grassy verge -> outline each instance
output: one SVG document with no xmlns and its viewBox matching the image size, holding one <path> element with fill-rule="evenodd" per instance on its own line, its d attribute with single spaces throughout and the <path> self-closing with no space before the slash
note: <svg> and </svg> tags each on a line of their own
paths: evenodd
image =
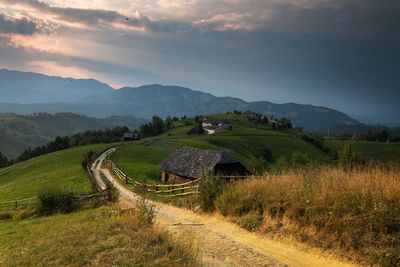
<svg viewBox="0 0 400 267">
<path fill-rule="evenodd" d="M 196 253 L 189 240 L 176 240 L 159 227 L 154 226 L 151 222 L 145 224 L 140 212 L 124 211 L 110 207 L 102 207 L 95 209 L 91 209 L 64 215 L 58 215 L 34 219 L 22 220 L 0 220 L 0 265 L 5 266 L 82 266 L 86 265 L 105 266 L 199 266 Z"/>
<path fill-rule="evenodd" d="M 378 263 L 384 266 L 400 266 L 400 169 L 398 165 L 388 168 L 376 166 L 370 166 L 365 168 L 355 169 L 348 171 L 326 167 L 316 170 L 300 170 L 289 173 L 280 178 L 269 178 L 239 182 L 226 189 L 218 198 L 215 203 L 218 210 L 225 216 L 230 216 L 238 223 L 245 228 L 252 231 L 260 231 L 268 234 L 295 237 L 302 242 L 322 248 L 339 250 L 344 256 L 357 259 L 364 263 Z"/>
</svg>

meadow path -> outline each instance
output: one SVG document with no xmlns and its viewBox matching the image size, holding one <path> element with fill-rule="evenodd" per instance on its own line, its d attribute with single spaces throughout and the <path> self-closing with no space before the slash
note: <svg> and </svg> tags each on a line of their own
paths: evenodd
<svg viewBox="0 0 400 267">
<path fill-rule="evenodd" d="M 291 246 L 274 241 L 255 233 L 251 233 L 230 222 L 225 218 L 218 215 L 198 214 L 186 209 L 179 208 L 169 205 L 163 203 L 153 202 L 157 209 L 156 218 L 157 223 L 158 223 L 175 235 L 192 238 L 200 251 L 204 266 L 244 266 L 248 267 L 253 266 L 327 266 L 356 266 L 319 256 L 315 253 L 308 253 Z M 108 150 L 98 158 L 97 162 L 93 166 L 94 173 L 98 180 L 102 180 L 98 174 L 103 173 L 107 179 L 117 187 L 120 191 L 120 203 L 124 208 L 128 208 L 132 207 L 134 202 L 138 199 L 137 195 L 117 182 L 108 169 L 101 168 L 103 162 L 106 156 L 115 150 Z"/>
</svg>

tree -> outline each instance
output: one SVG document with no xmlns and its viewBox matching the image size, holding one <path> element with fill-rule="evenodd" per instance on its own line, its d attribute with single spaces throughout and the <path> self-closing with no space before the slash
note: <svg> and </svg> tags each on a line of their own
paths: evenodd
<svg viewBox="0 0 400 267">
<path fill-rule="evenodd" d="M 9 165 L 9 161 L 7 157 L 0 152 L 0 168 L 1 168 L 5 167 Z"/>
<path fill-rule="evenodd" d="M 171 116 L 167 116 L 167 118 L 165 120 L 165 126 L 167 130 L 171 129 L 172 128 L 172 124 L 173 120 Z"/>
</svg>

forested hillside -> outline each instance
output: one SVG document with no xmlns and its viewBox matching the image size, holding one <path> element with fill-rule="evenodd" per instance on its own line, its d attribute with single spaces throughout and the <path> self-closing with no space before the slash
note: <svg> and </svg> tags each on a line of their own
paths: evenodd
<svg viewBox="0 0 400 267">
<path fill-rule="evenodd" d="M 58 136 L 65 136 L 88 130 L 94 130 L 110 128 L 117 126 L 126 126 L 133 130 L 140 127 L 146 120 L 137 118 L 130 116 L 115 116 L 103 119 L 92 118 L 81 115 L 70 113 L 58 113 L 54 115 L 43 113 L 28 115 L 27 116 L 11 114 L 0 114 L 0 151 L 9 158 L 13 158 L 17 156 L 28 147 L 34 147 L 46 144 Z"/>
</svg>

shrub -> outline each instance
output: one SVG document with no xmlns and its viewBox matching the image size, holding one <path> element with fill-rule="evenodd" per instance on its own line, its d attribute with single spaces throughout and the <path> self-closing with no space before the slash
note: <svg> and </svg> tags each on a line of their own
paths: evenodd
<svg viewBox="0 0 400 267">
<path fill-rule="evenodd" d="M 359 155 L 355 150 L 352 144 L 349 143 L 345 144 L 342 150 L 338 152 L 338 166 L 344 169 L 352 169 L 356 164 L 360 163 L 360 159 Z"/>
<path fill-rule="evenodd" d="M 38 192 L 37 196 L 39 200 L 40 204 L 39 211 L 46 214 L 51 214 L 58 211 L 63 212 L 71 212 L 75 208 L 76 204 L 73 198 L 73 193 L 66 192 L 56 187 L 44 187 Z"/>
<path fill-rule="evenodd" d="M 94 161 L 96 153 L 94 151 L 90 150 L 90 151 L 83 153 L 83 158 L 81 164 L 82 168 L 85 169 L 86 169 L 86 167 L 90 165 Z"/>
<path fill-rule="evenodd" d="M 106 187 L 108 190 L 108 196 L 107 196 L 109 201 L 112 202 L 117 202 L 119 199 L 120 194 L 119 189 L 115 187 L 112 183 L 107 180 L 106 181 Z"/>
<path fill-rule="evenodd" d="M 156 211 L 156 206 L 153 204 L 148 202 L 148 200 L 143 196 L 141 196 L 135 203 L 135 209 L 140 219 L 140 220 L 143 224 L 150 225 L 153 223 L 155 211 Z"/>
<path fill-rule="evenodd" d="M 203 168 L 200 175 L 198 187 L 199 192 L 198 196 L 200 204 L 200 208 L 204 211 L 211 212 L 215 210 L 214 201 L 222 191 L 222 185 L 221 176 L 214 174 L 213 170 L 208 170 L 205 168 Z"/>
<path fill-rule="evenodd" d="M 310 161 L 307 153 L 301 153 L 297 151 L 295 151 L 292 155 L 292 167 L 297 168 L 301 166 L 307 165 L 306 164 Z"/>
<path fill-rule="evenodd" d="M 254 232 L 252 231 L 257 231 L 262 224 L 263 220 L 262 214 L 260 214 L 257 212 L 252 212 L 242 217 L 239 222 L 239 225 L 249 231 Z"/>
<path fill-rule="evenodd" d="M 275 164 L 275 169 L 277 172 L 281 172 L 287 170 L 289 166 L 288 167 L 288 163 L 285 156 L 284 157 L 283 155 L 279 157 Z"/>
<path fill-rule="evenodd" d="M 253 175 L 263 175 L 263 174 L 267 169 L 268 162 L 266 160 L 263 156 L 261 156 L 257 158 L 251 155 L 247 165 L 250 171 Z"/>
</svg>

